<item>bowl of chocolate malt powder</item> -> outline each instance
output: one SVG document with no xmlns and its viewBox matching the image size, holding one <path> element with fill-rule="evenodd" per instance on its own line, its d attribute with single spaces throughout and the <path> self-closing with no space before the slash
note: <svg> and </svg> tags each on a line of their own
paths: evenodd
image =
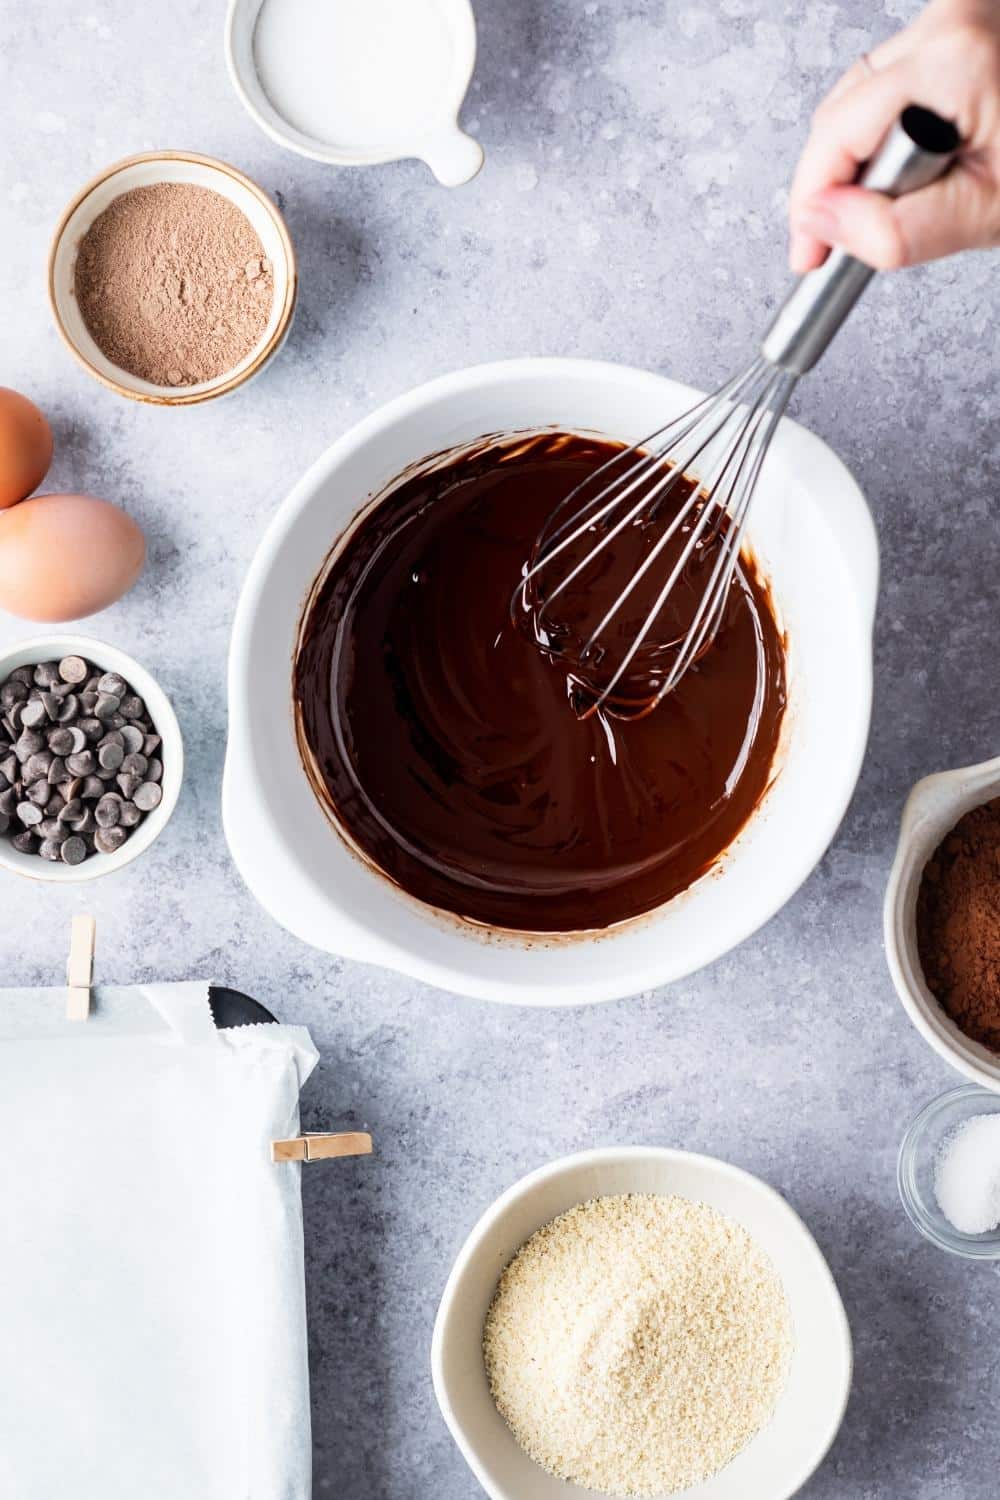
<svg viewBox="0 0 1000 1500">
<path fill-rule="evenodd" d="M 152 404 L 182 407 L 232 392 L 260 372 L 282 346 L 292 321 L 297 287 L 295 252 L 280 212 L 258 185 L 229 165 L 194 153 L 167 151 L 134 156 L 113 165 L 84 187 L 65 211 L 54 235 L 49 260 L 49 296 L 57 328 L 73 354 L 93 376 L 122 396 Z"/>
<path fill-rule="evenodd" d="M 914 786 L 904 807 L 897 850 L 884 901 L 884 934 L 887 959 L 897 993 L 911 1020 L 931 1046 L 966 1078 L 1000 1091 L 1000 758 L 923 778 Z"/>
</svg>

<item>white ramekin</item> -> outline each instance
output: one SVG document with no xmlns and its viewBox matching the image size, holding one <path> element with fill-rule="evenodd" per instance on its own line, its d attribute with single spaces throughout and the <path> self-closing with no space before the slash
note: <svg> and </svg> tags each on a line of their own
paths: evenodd
<svg viewBox="0 0 1000 1500">
<path fill-rule="evenodd" d="M 915 784 L 903 809 L 897 850 L 885 895 L 883 911 L 884 942 L 888 964 L 896 991 L 911 1021 L 940 1056 L 969 1079 L 995 1090 L 1000 1089 L 1000 1056 L 968 1038 L 946 1014 L 926 984 L 917 949 L 916 924 L 917 899 L 924 867 L 941 840 L 966 812 L 1000 794 L 1000 758 L 928 776 Z"/>
<path fill-rule="evenodd" d="M 825 1456 L 841 1424 L 852 1381 L 852 1342 L 846 1314 L 830 1269 L 807 1227 L 780 1195 L 755 1176 L 717 1159 L 668 1148 L 634 1147 L 588 1151 L 556 1160 L 518 1181 L 483 1214 L 459 1252 L 442 1297 L 433 1332 L 431 1363 L 435 1392 L 446 1424 L 481 1486 L 493 1500 L 588 1500 L 592 1493 L 546 1474 L 519 1449 L 490 1396 L 482 1352 L 483 1325 L 499 1276 L 521 1245 L 551 1219 L 594 1197 L 628 1193 L 675 1194 L 711 1205 L 744 1227 L 771 1258 L 782 1281 L 792 1314 L 795 1343 L 787 1383 L 770 1422 L 733 1462 L 708 1481 L 684 1491 L 686 1500 L 785 1500 L 804 1484 Z"/>
<path fill-rule="evenodd" d="M 191 406 L 231 393 L 257 375 L 282 347 L 291 325 L 297 293 L 297 275 L 295 253 L 285 223 L 276 206 L 257 184 L 228 164 L 206 156 L 179 150 L 142 153 L 112 164 L 80 190 L 65 211 L 55 231 L 49 255 L 48 276 L 49 299 L 56 326 L 66 346 L 89 373 L 117 394 L 148 404 L 172 407 Z M 78 246 L 93 222 L 117 197 L 128 190 L 164 183 L 187 183 L 213 190 L 235 203 L 256 230 L 272 269 L 274 293 L 269 321 L 257 345 L 237 366 L 212 380 L 188 386 L 160 386 L 130 374 L 109 360 L 96 344 L 85 325 L 74 292 L 75 265 Z"/>
<path fill-rule="evenodd" d="M 750 525 L 750 542 L 770 578 L 789 643 L 789 708 L 776 777 L 762 803 L 721 861 L 688 891 L 647 916 L 603 932 L 554 937 L 500 934 L 435 911 L 407 896 L 350 850 L 321 811 L 299 758 L 293 718 L 291 668 L 303 606 L 327 551 L 367 500 L 418 459 L 487 434 L 557 425 L 635 440 L 686 408 L 699 394 L 663 377 L 613 364 L 559 359 L 530 359 L 477 367 L 438 379 L 386 405 L 340 438 L 293 489 L 266 530 L 247 575 L 234 622 L 229 663 L 229 735 L 223 789 L 223 820 L 232 855 L 250 889 L 277 920 L 308 943 L 343 956 L 379 963 L 450 991 L 521 1004 L 575 1004 L 621 997 L 678 979 L 725 953 L 774 915 L 810 873 L 831 840 L 852 795 L 867 741 L 872 691 L 871 635 L 877 587 L 877 547 L 870 514 L 852 477 L 824 443 L 792 422 L 782 422 L 763 471 Z"/>
<path fill-rule="evenodd" d="M 336 166 L 372 165 L 410 157 L 424 160 L 442 186 L 458 186 L 474 177 L 483 164 L 483 148 L 459 127 L 457 117 L 473 73 L 476 51 L 476 27 L 470 0 L 435 0 L 434 10 L 442 43 L 449 48 L 450 73 L 447 87 L 431 102 L 430 113 L 413 122 L 403 138 L 374 141 L 366 146 L 319 139 L 303 132 L 280 114 L 261 86 L 254 57 L 254 32 L 263 0 L 230 0 L 225 27 L 225 51 L 230 77 L 239 98 L 255 123 L 276 143 L 309 158 Z M 411 59 L 414 68 L 427 67 L 427 58 L 418 56 Z M 428 31 L 427 46 L 434 47 L 438 29 Z"/>
<path fill-rule="evenodd" d="M 161 735 L 162 798 L 158 806 L 145 816 L 118 850 L 110 854 L 97 853 L 75 866 L 50 861 L 14 850 L 6 836 L 0 836 L 0 868 L 24 877 L 59 883 L 81 883 L 115 872 L 141 855 L 161 834 L 176 806 L 183 778 L 184 754 L 180 728 L 170 700 L 151 673 L 123 650 L 94 638 L 74 634 L 42 635 L 17 643 L 0 653 L 0 684 L 17 667 L 78 654 L 104 670 L 118 672 L 144 701 L 157 734 Z"/>
</svg>

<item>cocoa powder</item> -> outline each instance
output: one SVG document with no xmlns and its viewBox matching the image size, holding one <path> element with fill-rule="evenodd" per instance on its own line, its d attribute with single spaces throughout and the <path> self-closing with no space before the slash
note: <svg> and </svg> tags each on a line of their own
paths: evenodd
<svg viewBox="0 0 1000 1500">
<path fill-rule="evenodd" d="M 917 933 L 918 951 L 926 982 L 943 1009 L 968 1037 L 1000 1053 L 1000 797 L 966 813 L 937 848 L 925 867 L 917 901 Z"/>
<path fill-rule="evenodd" d="M 97 218 L 80 241 L 75 268 L 75 293 L 83 320 L 99 348 L 116 365 L 135 376 L 159 385 L 184 386 L 215 379 L 237 366 L 259 342 L 267 326 L 273 300 L 273 276 L 260 239 L 245 215 L 226 196 L 190 183 L 161 183 L 121 193 Z"/>
</svg>

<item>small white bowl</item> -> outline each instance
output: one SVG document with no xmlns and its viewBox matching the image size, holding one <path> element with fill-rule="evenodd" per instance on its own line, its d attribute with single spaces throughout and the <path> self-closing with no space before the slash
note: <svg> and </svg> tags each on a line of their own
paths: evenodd
<svg viewBox="0 0 1000 1500">
<path fill-rule="evenodd" d="M 378 5 L 352 4 L 342 7 L 340 41 L 355 48 L 350 84 L 360 118 L 352 118 L 350 97 L 345 93 L 337 124 L 320 137 L 318 124 L 301 113 L 305 105 L 286 106 L 299 122 L 283 115 L 263 87 L 255 53 L 257 25 L 264 0 L 230 0 L 225 29 L 225 52 L 231 80 L 242 103 L 257 125 L 275 142 L 306 157 L 333 165 L 371 165 L 411 157 L 423 160 L 444 186 L 457 186 L 473 178 L 484 163 L 482 147 L 460 129 L 457 118 L 473 72 L 476 50 L 476 27 L 470 0 L 378 0 Z M 311 76 L 302 80 L 303 93 L 310 81 L 320 88 L 328 71 L 330 91 L 337 88 L 334 65 L 321 56 L 311 56 L 301 65 Z M 428 87 L 411 102 L 412 112 L 402 119 L 397 76 L 402 68 L 407 78 L 425 78 Z M 295 65 L 276 58 L 271 67 L 280 67 L 288 94 L 296 82 Z M 374 113 L 391 122 L 381 134 L 371 121 Z"/>
<path fill-rule="evenodd" d="M 824 1458 L 841 1424 L 852 1381 L 852 1347 L 849 1326 L 837 1288 L 823 1255 L 800 1218 L 774 1190 L 749 1173 L 713 1158 L 665 1148 L 634 1147 L 588 1151 L 559 1159 L 517 1181 L 480 1219 L 461 1249 L 444 1291 L 433 1332 L 431 1357 L 434 1388 L 444 1419 L 477 1480 L 492 1500 L 593 1500 L 593 1493 L 548 1475 L 519 1448 L 490 1395 L 482 1353 L 483 1326 L 500 1274 L 524 1241 L 553 1218 L 594 1197 L 627 1193 L 675 1194 L 708 1204 L 741 1224 L 770 1256 L 785 1287 L 794 1326 L 795 1345 L 787 1382 L 770 1422 L 727 1467 L 707 1481 L 684 1491 L 686 1500 L 785 1500 L 800 1488 Z"/>
<path fill-rule="evenodd" d="M 1000 1090 L 1000 1056 L 966 1036 L 946 1014 L 926 984 L 918 954 L 916 930 L 916 905 L 924 867 L 939 843 L 965 813 L 1000 794 L 1000 757 L 986 762 L 928 776 L 914 786 L 903 809 L 898 845 L 884 900 L 883 921 L 886 958 L 896 991 L 911 1021 L 940 1056 L 969 1079 L 991 1089 Z"/>
<path fill-rule="evenodd" d="M 111 165 L 80 190 L 65 211 L 55 231 L 49 255 L 48 282 L 50 304 L 58 330 L 69 350 L 91 375 L 121 396 L 150 404 L 173 407 L 193 405 L 230 393 L 257 375 L 282 347 L 291 325 L 297 293 L 296 257 L 284 220 L 275 205 L 259 186 L 234 168 L 211 157 L 180 151 L 162 151 L 135 155 Z M 161 386 L 132 375 L 107 358 L 89 333 L 76 300 L 74 287 L 76 255 L 80 242 L 94 221 L 115 199 L 128 190 L 162 183 L 185 183 L 210 189 L 229 199 L 243 213 L 257 233 L 272 269 L 274 292 L 269 322 L 256 346 L 238 365 L 209 381 L 185 386 Z"/>
<path fill-rule="evenodd" d="M 96 853 L 75 867 L 15 851 L 6 835 L 0 836 L 0 868 L 32 879 L 62 883 L 80 883 L 117 871 L 142 854 L 163 831 L 176 805 L 183 777 L 183 743 L 178 721 L 168 697 L 151 674 L 128 654 L 116 647 L 90 637 L 66 634 L 39 637 L 19 642 L 0 654 L 0 683 L 4 682 L 16 667 L 79 654 L 105 671 L 117 671 L 144 701 L 162 744 L 160 755 L 163 766 L 161 802 L 134 829 L 123 845 L 112 854 Z"/>
</svg>

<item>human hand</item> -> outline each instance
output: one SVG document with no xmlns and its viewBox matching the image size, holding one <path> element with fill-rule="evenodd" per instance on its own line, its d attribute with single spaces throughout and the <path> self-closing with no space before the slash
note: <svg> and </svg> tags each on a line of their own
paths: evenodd
<svg viewBox="0 0 1000 1500">
<path fill-rule="evenodd" d="M 892 269 L 940 257 L 960 250 L 1000 245 L 1000 0 L 932 0 L 916 21 L 853 65 L 818 108 L 793 181 L 789 208 L 791 269 L 802 274 L 820 265 L 833 245 L 878 269 Z M 955 123 L 963 143 L 961 156 L 941 180 L 897 200 L 852 184 L 860 165 L 872 156 L 906 105 L 922 106 Z"/>
</svg>

